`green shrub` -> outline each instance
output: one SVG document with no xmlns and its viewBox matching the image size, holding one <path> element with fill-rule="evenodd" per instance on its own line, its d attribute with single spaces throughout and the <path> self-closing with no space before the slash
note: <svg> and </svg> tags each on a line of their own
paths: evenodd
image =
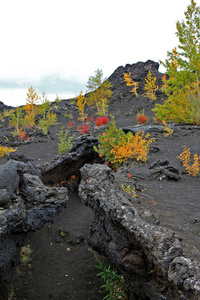
<svg viewBox="0 0 200 300">
<path fill-rule="evenodd" d="M 57 135 L 59 140 L 59 143 L 56 145 L 58 145 L 59 153 L 60 154 L 64 153 L 70 149 L 73 145 L 73 140 L 75 136 L 74 135 L 70 135 L 70 131 L 68 129 L 65 131 L 61 130 Z"/>
<path fill-rule="evenodd" d="M 104 282 L 104 283 L 101 287 L 101 288 L 105 288 L 106 292 L 110 293 L 104 297 L 103 300 L 113 300 L 117 299 L 126 300 L 128 299 L 126 286 L 125 283 L 124 279 L 122 275 L 118 275 L 116 271 L 112 270 L 110 265 L 106 264 L 104 261 L 100 261 L 97 256 L 95 252 L 93 252 L 96 259 L 98 263 L 96 266 L 101 272 L 97 274 Z"/>
</svg>

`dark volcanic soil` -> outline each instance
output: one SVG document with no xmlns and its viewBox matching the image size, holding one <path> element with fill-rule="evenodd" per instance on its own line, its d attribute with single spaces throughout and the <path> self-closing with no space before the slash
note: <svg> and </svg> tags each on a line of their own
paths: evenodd
<svg viewBox="0 0 200 300">
<path fill-rule="evenodd" d="M 104 291 L 100 288 L 102 284 L 101 280 L 96 276 L 99 271 L 95 266 L 97 262 L 93 254 L 90 250 L 86 240 L 90 225 L 93 219 L 93 212 L 88 208 L 83 205 L 77 195 L 74 193 L 69 195 L 68 207 L 58 216 L 54 224 L 46 224 L 43 229 L 37 232 L 28 234 L 27 243 L 32 249 L 31 261 L 21 266 L 16 274 L 13 286 L 14 295 L 12 299 L 20 300 L 53 299 L 57 300 L 68 299 L 86 299 L 91 300 L 102 299 L 105 295 Z"/>
<path fill-rule="evenodd" d="M 76 300 L 102 299 L 104 295 L 100 287 L 103 284 L 96 275 L 99 271 L 95 267 L 96 261 L 93 254 L 88 250 L 87 235 L 94 214 L 82 204 L 76 193 L 71 193 L 69 197 L 68 206 L 57 218 L 54 224 L 47 224 L 40 231 L 28 234 L 27 242 L 32 248 L 31 261 L 27 264 L 21 266 L 13 283 L 14 296 L 10 299 L 17 300 L 77 299 Z M 165 138 L 162 132 L 150 132 L 151 137 L 155 137 L 156 141 L 151 145 L 158 148 L 158 152 L 150 152 L 147 164 L 139 164 L 133 161 L 126 162 L 122 168 L 122 172 L 130 173 L 133 179 L 137 181 L 137 184 L 142 186 L 143 191 L 140 195 L 140 204 L 137 208 L 142 218 L 146 218 L 142 213 L 142 206 L 147 208 L 154 213 L 162 226 L 169 227 L 182 238 L 185 251 L 191 256 L 200 260 L 200 178 L 188 175 L 177 156 L 182 152 L 182 146 L 184 145 L 190 148 L 192 154 L 196 153 L 200 156 L 200 126 L 175 126 L 173 135 Z M 58 114 L 58 124 L 50 128 L 48 136 L 33 136 L 31 141 L 18 145 L 18 149 L 27 156 L 34 159 L 35 163 L 40 166 L 52 160 L 58 155 L 57 138 L 56 134 L 60 129 L 68 127 L 69 119 L 64 116 L 72 112 L 74 127 L 70 130 L 78 136 L 80 132 L 76 131 L 78 112 L 67 100 L 58 104 L 54 103 Z M 148 124 L 152 125 L 154 113 L 150 110 L 155 107 L 155 103 L 162 103 L 162 96 L 153 103 L 142 95 L 137 98 L 133 97 L 127 87 L 126 94 L 122 93 L 123 97 L 118 95 L 110 102 L 109 113 L 115 116 L 116 125 L 120 127 L 137 126 L 136 115 L 139 109 L 145 108 L 145 113 L 149 118 Z M 155 170 L 155 176 L 151 176 L 149 167 L 160 160 L 168 160 L 170 166 L 178 169 L 180 173 L 180 180 L 176 181 L 165 177 Z M 3 142 L 13 129 L 8 127 L 8 120 L 0 126 L 0 135 Z M 91 129 L 91 135 L 96 136 L 105 129 L 96 130 L 93 122 Z M 87 112 L 89 116 L 95 117 L 96 110 L 92 109 Z M 4 164 L 7 158 L 0 158 L 0 164 Z"/>
</svg>

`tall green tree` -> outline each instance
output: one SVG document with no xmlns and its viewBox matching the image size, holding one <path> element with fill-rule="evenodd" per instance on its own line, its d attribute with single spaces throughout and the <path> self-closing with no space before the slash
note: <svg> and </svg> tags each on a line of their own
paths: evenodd
<svg viewBox="0 0 200 300">
<path fill-rule="evenodd" d="M 179 40 L 178 48 L 175 47 L 172 51 L 167 53 L 168 59 L 161 63 L 166 69 L 166 73 L 170 79 L 163 78 L 163 82 L 164 84 L 162 90 L 167 94 L 168 98 L 163 105 L 156 104 L 154 111 L 159 119 L 185 123 L 200 124 L 200 93 L 199 89 L 200 79 L 200 7 L 196 4 L 194 0 L 192 0 L 185 13 L 185 19 L 176 23 L 177 30 L 176 34 Z"/>
<path fill-rule="evenodd" d="M 97 109 L 97 114 L 100 115 L 106 115 L 107 113 L 109 104 L 108 103 L 108 99 L 111 97 L 112 93 L 111 89 L 112 85 L 107 79 L 103 79 L 103 74 L 102 70 L 97 69 L 95 72 L 95 76 L 90 76 L 89 78 L 86 86 L 89 92 L 91 92 L 89 96 L 89 98 L 88 105 L 95 106 Z"/>
</svg>

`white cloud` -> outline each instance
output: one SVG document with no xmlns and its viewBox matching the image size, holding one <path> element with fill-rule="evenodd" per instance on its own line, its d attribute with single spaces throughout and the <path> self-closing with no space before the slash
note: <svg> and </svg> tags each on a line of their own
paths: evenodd
<svg viewBox="0 0 200 300">
<path fill-rule="evenodd" d="M 103 0 L 99 1 L 91 0 L 47 0 L 8 0 L 0 3 L 1 50 L 0 61 L 0 80 L 13 80 L 17 82 L 38 81 L 53 74 L 57 74 L 64 80 L 78 82 L 82 84 L 86 83 L 89 76 L 99 67 L 107 78 L 120 65 L 130 64 L 151 59 L 156 61 L 165 59 L 168 51 L 178 44 L 175 34 L 176 28 L 176 21 L 184 18 L 184 13 L 191 0 L 170 0 L 166 1 L 156 0 L 142 0 L 138 1 L 130 0 L 123 1 L 119 0 Z"/>
</svg>

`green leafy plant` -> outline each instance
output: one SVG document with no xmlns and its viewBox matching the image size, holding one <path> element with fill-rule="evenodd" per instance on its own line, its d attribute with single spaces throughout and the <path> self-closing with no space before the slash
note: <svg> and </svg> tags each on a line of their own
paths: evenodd
<svg viewBox="0 0 200 300">
<path fill-rule="evenodd" d="M 176 34 L 179 40 L 178 48 L 175 47 L 172 51 L 167 53 L 168 59 L 161 63 L 166 69 L 166 74 L 169 76 L 163 76 L 163 83 L 162 90 L 168 97 L 168 99 L 164 101 L 164 104 L 156 104 L 156 106 L 153 110 L 159 120 L 172 121 L 179 123 L 186 123 L 199 125 L 200 123 L 200 63 L 200 7 L 196 5 L 195 1 L 191 0 L 191 4 L 189 5 L 185 14 L 185 20 L 176 23 L 177 30 Z"/>
<path fill-rule="evenodd" d="M 1 114 L 0 112 L 0 119 L 3 123 L 5 119 L 5 118 L 10 116 L 10 112 L 14 110 L 11 110 L 10 111 L 5 109 L 4 110 Z"/>
<path fill-rule="evenodd" d="M 13 110 L 10 112 L 10 116 L 9 125 L 14 127 L 14 132 L 12 132 L 13 136 L 15 136 L 19 135 L 19 128 L 22 126 L 23 122 L 23 118 L 22 120 L 23 114 L 23 112 L 21 108 L 19 107 L 17 107 L 16 110 Z"/>
<path fill-rule="evenodd" d="M 66 114 L 65 117 L 68 118 L 72 118 L 72 114 Z"/>
<path fill-rule="evenodd" d="M 65 131 L 62 130 L 57 134 L 59 141 L 60 142 L 56 145 L 58 145 L 59 153 L 60 154 L 64 153 L 70 149 L 73 145 L 73 140 L 75 136 L 73 135 L 69 135 L 71 134 L 69 130 L 68 129 Z"/>
<path fill-rule="evenodd" d="M 133 198 L 137 197 L 136 196 L 135 187 L 131 188 L 130 185 L 126 186 L 122 184 L 121 187 L 123 191 L 127 193 Z"/>
<path fill-rule="evenodd" d="M 40 106 L 38 107 L 38 111 L 42 116 L 42 117 L 39 121 L 38 126 L 42 131 L 43 129 L 43 133 L 46 134 L 48 133 L 48 130 L 50 126 L 55 124 L 57 122 L 57 118 L 56 114 L 52 112 L 50 102 L 45 95 L 45 93 L 43 93 L 41 101 L 42 102 Z"/>
<path fill-rule="evenodd" d="M 105 288 L 106 292 L 110 293 L 101 300 L 113 300 L 117 299 L 126 300 L 128 300 L 126 287 L 124 279 L 122 275 L 117 274 L 117 272 L 111 269 L 111 266 L 107 264 L 103 261 L 100 261 L 95 252 L 93 252 L 98 263 L 96 266 L 101 272 L 96 275 L 101 278 L 104 282 L 104 283 L 101 287 L 101 288 Z"/>
<path fill-rule="evenodd" d="M 12 112 L 6 109 L 4 109 L 3 114 L 2 112 L 3 117 L 7 117 L 10 116 L 10 112 Z"/>
<path fill-rule="evenodd" d="M 23 247 L 22 246 L 20 254 L 22 264 L 23 263 L 28 263 L 31 259 L 31 255 L 32 251 L 30 245 L 28 245 Z"/>
<path fill-rule="evenodd" d="M 90 76 L 88 80 L 87 87 L 87 89 L 91 92 L 88 97 L 88 105 L 95 106 L 97 109 L 97 113 L 99 116 L 103 116 L 107 115 L 109 104 L 109 98 L 111 97 L 112 93 L 111 89 L 112 85 L 109 81 L 108 79 L 103 79 L 103 74 L 102 70 L 97 69 L 95 72 L 95 76 Z"/>
</svg>

